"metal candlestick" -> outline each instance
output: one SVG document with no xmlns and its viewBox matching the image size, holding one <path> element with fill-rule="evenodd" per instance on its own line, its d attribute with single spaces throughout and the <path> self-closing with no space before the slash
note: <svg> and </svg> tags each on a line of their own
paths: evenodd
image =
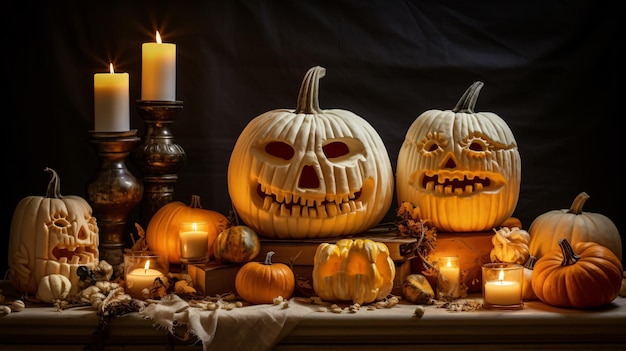
<svg viewBox="0 0 626 351">
<path fill-rule="evenodd" d="M 125 232 L 127 220 L 130 211 L 140 203 L 143 192 L 143 186 L 127 168 L 125 163 L 131 150 L 138 141 L 137 130 L 132 130 L 127 132 L 102 132 L 90 131 L 90 142 L 94 148 L 100 160 L 100 167 L 97 173 L 89 182 L 87 186 L 88 200 L 96 217 L 99 230 L 99 252 L 100 259 L 105 260 L 113 266 L 115 276 L 121 275 L 123 260 L 123 252 L 127 242 Z"/>
<path fill-rule="evenodd" d="M 142 179 L 144 186 L 144 195 L 140 207 L 140 225 L 147 230 L 147 226 L 154 213 L 164 205 L 172 201 L 174 194 L 174 185 L 178 179 L 177 173 L 186 161 L 186 154 L 182 147 L 176 144 L 170 127 L 183 107 L 182 101 L 153 101 L 139 100 L 137 102 L 138 111 L 146 126 L 146 131 L 142 141 L 133 152 L 133 160 L 142 174 Z"/>
</svg>

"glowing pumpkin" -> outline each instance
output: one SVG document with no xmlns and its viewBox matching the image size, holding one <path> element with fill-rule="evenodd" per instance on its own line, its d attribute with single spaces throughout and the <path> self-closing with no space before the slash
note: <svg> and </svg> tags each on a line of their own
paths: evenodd
<svg viewBox="0 0 626 351">
<path fill-rule="evenodd" d="M 382 300 L 392 291 L 395 275 L 395 264 L 389 255 L 389 249 L 384 243 L 366 239 L 341 239 L 334 244 L 326 243 L 319 244 L 315 254 L 312 278 L 314 291 L 322 300 L 331 301 L 349 301 L 360 304 Z"/>
<path fill-rule="evenodd" d="M 302 83 L 295 110 L 279 109 L 270 111 L 253 118 L 241 133 L 232 152 L 228 169 L 228 192 L 240 219 L 262 236 L 286 239 L 344 236 L 364 231 L 376 225 L 386 214 L 393 200 L 394 179 L 390 160 L 383 141 L 373 127 L 364 119 L 349 111 L 339 109 L 321 110 L 318 101 L 318 81 L 326 73 L 324 68 L 317 66 L 308 71 Z"/>
<path fill-rule="evenodd" d="M 8 253 L 9 279 L 14 287 L 25 293 L 36 294 L 40 281 L 45 277 L 52 274 L 59 274 L 67 277 L 72 287 L 71 293 L 76 293 L 79 285 L 78 267 L 83 265 L 94 270 L 99 260 L 99 230 L 90 205 L 84 198 L 74 195 L 62 196 L 60 192 L 60 179 L 53 169 L 45 168 L 52 176 L 47 188 L 46 196 L 28 196 L 21 200 L 16 207 L 11 223 Z"/>
<path fill-rule="evenodd" d="M 485 231 L 501 226 L 514 212 L 519 196 L 521 177 L 521 159 L 513 133 L 503 119 L 491 112 L 473 112 L 483 82 L 474 82 L 452 110 L 430 110 L 423 113 L 409 127 L 397 158 L 396 183 L 398 202 L 409 202 L 419 207 L 424 218 L 441 232 L 464 232 Z"/>
</svg>

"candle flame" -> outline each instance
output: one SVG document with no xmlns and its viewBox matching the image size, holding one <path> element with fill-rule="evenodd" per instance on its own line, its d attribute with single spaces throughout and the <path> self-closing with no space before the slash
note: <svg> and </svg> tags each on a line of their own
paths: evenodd
<svg viewBox="0 0 626 351">
<path fill-rule="evenodd" d="M 448 259 L 446 265 L 446 267 L 452 267 L 451 259 Z"/>
<path fill-rule="evenodd" d="M 110 73 L 113 74 L 114 74 L 114 71 L 112 63 L 110 63 Z"/>
<path fill-rule="evenodd" d="M 498 279 L 499 281 L 503 281 L 504 279 L 504 272 L 505 271 L 501 270 L 500 269 Z"/>
<path fill-rule="evenodd" d="M 192 229 L 195 233 L 197 230 L 197 225 L 194 221 L 194 223 L 192 223 Z"/>
<path fill-rule="evenodd" d="M 150 264 L 150 260 L 147 260 L 144 267 L 145 271 L 146 275 L 147 273 L 148 268 L 149 270 Z"/>
<path fill-rule="evenodd" d="M 162 40 L 159 32 L 157 29 L 156 34 L 156 41 L 158 44 L 162 44 Z"/>
</svg>

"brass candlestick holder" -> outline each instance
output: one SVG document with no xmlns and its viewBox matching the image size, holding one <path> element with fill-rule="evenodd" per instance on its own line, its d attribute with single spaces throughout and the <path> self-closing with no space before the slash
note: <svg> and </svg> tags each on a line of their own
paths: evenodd
<svg viewBox="0 0 626 351">
<path fill-rule="evenodd" d="M 89 182 L 87 186 L 88 201 L 92 207 L 99 229 L 99 243 L 100 259 L 105 260 L 113 266 L 115 276 L 122 275 L 123 253 L 127 243 L 126 224 L 130 211 L 140 203 L 143 192 L 143 185 L 127 168 L 125 163 L 131 150 L 139 140 L 136 129 L 126 132 L 102 132 L 90 131 L 90 142 L 94 148 L 100 160 L 100 167 L 96 174 Z"/>
<path fill-rule="evenodd" d="M 170 127 L 183 107 L 182 101 L 152 101 L 140 100 L 136 102 L 138 111 L 146 126 L 146 131 L 141 143 L 137 146 L 133 153 L 133 160 L 141 173 L 144 189 L 144 195 L 140 207 L 140 225 L 147 230 L 147 226 L 154 213 L 164 205 L 172 201 L 174 194 L 174 186 L 178 179 L 177 173 L 184 164 L 186 159 L 186 154 L 182 147 L 176 144 Z"/>
</svg>

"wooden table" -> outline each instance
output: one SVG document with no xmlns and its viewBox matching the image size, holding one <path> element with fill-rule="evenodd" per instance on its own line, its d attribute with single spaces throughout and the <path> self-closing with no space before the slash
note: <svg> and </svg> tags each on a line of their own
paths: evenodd
<svg viewBox="0 0 626 351">
<path fill-rule="evenodd" d="M 317 351 L 324 350 L 466 350 L 618 350 L 626 350 L 626 298 L 618 297 L 609 305 L 600 309 L 584 310 L 554 308 L 539 302 L 527 302 L 522 310 L 510 311 L 481 310 L 475 311 L 456 311 L 433 305 L 425 306 L 425 314 L 420 318 L 413 315 L 417 305 L 403 303 L 387 309 L 368 310 L 364 306 L 356 313 L 350 313 L 345 310 L 341 313 L 318 312 L 318 306 L 310 305 L 311 313 L 304 315 L 295 328 L 280 341 L 275 350 Z M 24 311 L 0 316 L 0 350 L 117 350 L 202 350 L 201 344 L 177 339 L 163 329 L 154 327 L 152 320 L 145 319 L 137 313 L 129 313 L 110 320 L 105 339 L 93 339 L 100 320 L 92 307 L 76 307 L 59 312 L 49 305 L 29 304 Z M 480 296 L 470 296 L 467 300 L 481 302 Z"/>
</svg>

